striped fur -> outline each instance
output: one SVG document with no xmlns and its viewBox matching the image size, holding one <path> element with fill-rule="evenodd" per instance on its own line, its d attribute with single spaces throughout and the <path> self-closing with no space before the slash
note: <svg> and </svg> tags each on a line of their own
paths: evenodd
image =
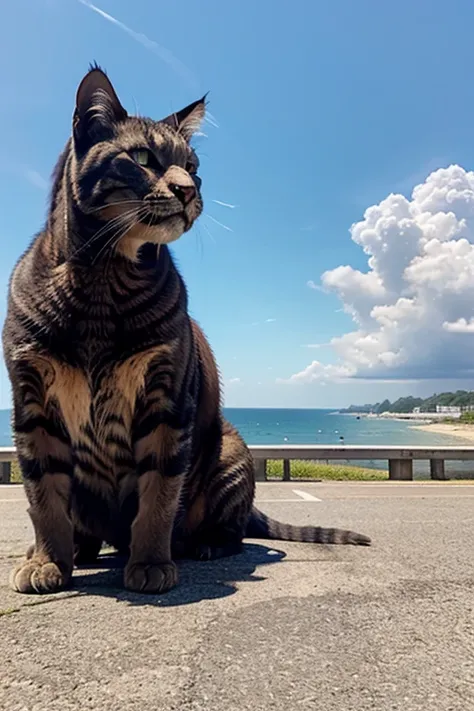
<svg viewBox="0 0 474 711">
<path fill-rule="evenodd" d="M 123 581 L 129 590 L 163 592 L 177 583 L 176 557 L 185 556 L 208 559 L 239 552 L 245 535 L 340 543 L 369 543 L 366 537 L 333 529 L 297 528 L 275 522 L 252 508 L 255 484 L 252 457 L 238 433 L 221 415 L 219 379 L 214 357 L 201 329 L 188 315 L 186 289 L 166 246 L 190 228 L 202 211 L 197 157 L 188 142 L 205 112 L 204 99 L 159 122 L 127 116 L 104 72 L 93 66 L 78 88 L 72 134 L 55 168 L 48 221 L 18 263 L 11 277 L 3 346 L 14 398 L 14 431 L 36 542 L 11 578 L 12 587 L 21 592 L 53 592 L 70 583 L 73 565 L 94 561 L 104 541 L 129 554 Z"/>
</svg>

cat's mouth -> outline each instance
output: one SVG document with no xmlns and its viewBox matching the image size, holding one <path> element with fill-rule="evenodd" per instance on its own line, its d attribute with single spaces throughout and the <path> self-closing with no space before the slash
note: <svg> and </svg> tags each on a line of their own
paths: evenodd
<svg viewBox="0 0 474 711">
<path fill-rule="evenodd" d="M 166 215 L 157 215 L 154 211 L 150 211 L 139 217 L 139 221 L 146 226 L 163 226 L 169 221 L 179 219 L 183 222 L 185 231 L 189 229 L 192 223 L 184 211 L 177 212 Z"/>
</svg>

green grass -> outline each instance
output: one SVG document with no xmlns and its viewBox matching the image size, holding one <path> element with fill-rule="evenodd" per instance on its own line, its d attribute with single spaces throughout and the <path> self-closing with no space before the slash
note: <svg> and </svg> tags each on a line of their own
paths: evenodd
<svg viewBox="0 0 474 711">
<path fill-rule="evenodd" d="M 291 479 L 316 479 L 346 481 L 376 481 L 388 479 L 388 470 L 373 469 L 341 464 L 327 464 L 302 460 L 295 460 L 290 463 Z M 267 476 L 271 478 L 282 478 L 283 470 L 283 460 L 269 460 L 267 463 Z"/>
<path fill-rule="evenodd" d="M 474 412 L 465 412 L 461 414 L 459 418 L 447 417 L 440 420 L 441 423 L 446 424 L 452 424 L 456 425 L 457 424 L 474 425 Z"/>
<path fill-rule="evenodd" d="M 342 464 L 327 464 L 302 460 L 293 460 L 290 465 L 292 480 L 315 479 L 338 481 L 381 481 L 388 480 L 388 470 L 372 469 Z M 271 479 L 281 479 L 283 474 L 283 460 L 267 460 L 267 476 Z M 21 476 L 18 462 L 12 461 L 11 478 L 12 483 L 21 483 Z M 474 484 L 474 479 L 452 479 L 449 483 Z M 423 481 L 429 484 L 430 480 Z"/>
<path fill-rule="evenodd" d="M 292 478 L 297 479 L 316 479 L 350 481 L 366 481 L 383 480 L 388 479 L 388 470 L 383 470 L 369 469 L 360 467 L 340 464 L 326 464 L 300 460 L 293 460 L 290 465 Z M 283 460 L 269 460 L 267 463 L 267 476 L 271 478 L 282 478 L 283 468 Z M 12 483 L 21 483 L 21 475 L 18 462 L 13 461 L 11 471 L 11 479 Z"/>
<path fill-rule="evenodd" d="M 21 483 L 22 480 L 21 475 L 20 468 L 18 463 L 15 459 L 11 464 L 11 482 L 14 483 Z"/>
</svg>

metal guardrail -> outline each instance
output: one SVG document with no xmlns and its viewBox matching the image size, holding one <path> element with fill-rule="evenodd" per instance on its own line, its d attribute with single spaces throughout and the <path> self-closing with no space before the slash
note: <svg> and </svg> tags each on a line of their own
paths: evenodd
<svg viewBox="0 0 474 711">
<path fill-rule="evenodd" d="M 266 466 L 267 460 L 283 460 L 283 480 L 288 482 L 291 478 L 290 461 L 295 460 L 315 461 L 320 460 L 343 460 L 347 461 L 364 460 L 388 460 L 389 480 L 413 480 L 413 460 L 429 460 L 431 479 L 446 480 L 445 460 L 474 461 L 474 447 L 452 446 L 433 448 L 418 446 L 409 447 L 389 446 L 373 446 L 357 445 L 353 446 L 301 445 L 253 445 L 249 447 L 254 458 L 257 482 L 267 480 Z M 0 447 L 0 483 L 9 483 L 11 478 L 11 463 L 16 457 L 15 447 Z"/>
<path fill-rule="evenodd" d="M 426 460 L 430 462 L 430 474 L 432 479 L 439 480 L 446 480 L 445 467 L 445 460 L 474 461 L 474 447 L 452 446 L 433 448 L 421 446 L 406 447 L 377 445 L 372 446 L 360 445 L 349 446 L 305 445 L 256 445 L 249 447 L 255 460 L 257 481 L 265 481 L 267 477 L 266 472 L 266 460 L 283 460 L 283 480 L 288 482 L 291 478 L 290 461 L 295 460 L 305 460 L 309 461 L 326 460 L 388 460 L 389 480 L 413 480 L 413 460 Z"/>
</svg>

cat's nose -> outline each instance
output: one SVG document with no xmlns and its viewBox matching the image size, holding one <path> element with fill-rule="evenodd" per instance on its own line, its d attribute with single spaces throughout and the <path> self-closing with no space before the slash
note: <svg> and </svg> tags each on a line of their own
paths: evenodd
<svg viewBox="0 0 474 711">
<path fill-rule="evenodd" d="M 174 195 L 181 201 L 184 206 L 188 205 L 196 196 L 196 189 L 194 185 L 182 185 L 175 183 L 169 184 L 169 188 Z"/>
</svg>

